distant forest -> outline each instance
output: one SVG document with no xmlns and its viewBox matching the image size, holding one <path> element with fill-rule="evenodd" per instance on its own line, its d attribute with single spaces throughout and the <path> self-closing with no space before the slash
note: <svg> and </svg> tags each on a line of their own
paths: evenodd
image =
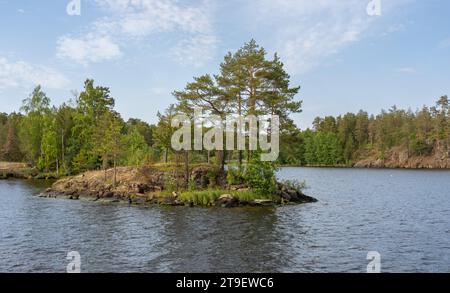
<svg viewBox="0 0 450 293">
<path fill-rule="evenodd" d="M 450 115 L 449 100 L 447 96 L 442 96 L 432 108 L 424 105 L 422 109 L 414 111 L 398 109 L 395 105 L 387 111 L 383 110 L 377 115 L 370 115 L 364 111 L 337 116 L 317 117 L 313 122 L 313 128 L 304 131 L 296 130 L 292 133 L 285 134 L 282 140 L 282 149 L 280 163 L 321 166 L 338 166 L 342 165 L 349 166 L 370 156 L 383 160 L 387 152 L 395 147 L 399 147 L 407 151 L 408 156 L 428 156 L 434 153 L 435 149 L 439 146 L 444 149 L 447 157 L 449 156 L 450 146 Z"/>
<path fill-rule="evenodd" d="M 92 79 L 85 83 L 85 90 L 74 105 L 64 104 L 58 108 L 50 106 L 50 101 L 38 86 L 29 98 L 25 100 L 21 113 L 4 114 L 0 112 L 0 161 L 27 162 L 38 167 L 43 171 L 54 171 L 58 169 L 70 173 L 100 168 L 112 164 L 137 166 L 150 163 L 172 161 L 177 159 L 170 149 L 170 117 L 176 112 L 172 106 L 165 114 L 159 114 L 159 124 L 151 125 L 138 119 L 123 121 L 118 113 L 113 110 L 115 99 L 107 98 L 109 90 L 103 87 L 94 87 Z M 350 165 L 370 154 L 377 153 L 382 160 L 387 151 L 394 147 L 399 146 L 407 149 L 411 156 L 430 156 L 438 143 L 443 144 L 446 150 L 450 150 L 450 117 L 449 98 L 443 95 L 433 107 L 424 107 L 419 111 L 403 110 L 394 107 L 375 116 L 363 111 L 337 116 L 318 117 L 314 120 L 312 129 L 301 130 L 294 126 L 281 132 L 279 164 L 330 166 Z M 198 151 L 193 154 L 191 160 L 195 162 L 207 162 L 217 155 Z M 86 100 L 89 95 L 107 97 L 92 103 Z M 230 152 L 227 159 L 236 159 L 237 155 Z M 102 157 L 108 158 L 103 162 Z"/>
<path fill-rule="evenodd" d="M 115 108 L 115 99 L 111 97 L 109 88 L 95 85 L 93 80 L 86 80 L 83 90 L 71 101 L 56 107 L 51 105 L 50 99 L 39 86 L 25 99 L 19 113 L 0 113 L 0 161 L 26 162 L 44 172 L 56 172 L 60 174 L 72 174 L 95 169 L 104 169 L 114 166 L 139 166 L 158 162 L 213 163 L 223 169 L 226 163 L 235 163 L 240 167 L 252 159 L 252 154 L 244 151 L 203 151 L 173 152 L 171 148 L 171 137 L 174 131 L 171 125 L 171 118 L 178 113 L 192 113 L 194 107 L 201 106 L 207 113 L 222 116 L 230 114 L 244 115 L 275 114 L 280 117 L 281 128 L 279 164 L 326 166 L 350 166 L 359 160 L 372 156 L 382 159 L 392 147 L 403 147 L 412 156 L 426 156 L 433 153 L 437 145 L 448 153 L 450 137 L 450 112 L 448 96 L 441 97 L 434 106 L 415 111 L 398 109 L 394 107 L 375 116 L 363 111 L 336 117 L 315 118 L 312 129 L 300 130 L 289 116 L 293 113 L 300 113 L 302 102 L 295 99 L 301 87 L 290 87 L 290 76 L 285 72 L 283 64 L 275 53 L 272 59 L 267 58 L 265 50 L 257 45 L 255 41 L 251 41 L 236 52 L 227 54 L 217 74 L 197 77 L 182 90 L 173 92 L 177 102 L 158 116 L 158 123 L 153 126 L 137 118 L 124 121 Z"/>
</svg>

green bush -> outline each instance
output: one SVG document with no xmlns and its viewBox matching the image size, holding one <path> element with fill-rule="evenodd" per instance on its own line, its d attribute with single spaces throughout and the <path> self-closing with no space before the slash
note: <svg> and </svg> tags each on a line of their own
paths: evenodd
<svg viewBox="0 0 450 293">
<path fill-rule="evenodd" d="M 188 201 L 192 202 L 195 206 L 212 206 L 220 196 L 225 194 L 229 194 L 237 198 L 242 201 L 253 201 L 257 199 L 268 199 L 277 202 L 278 198 L 274 195 L 265 193 L 264 195 L 251 190 L 241 191 L 234 191 L 218 189 L 208 189 L 210 190 L 192 191 L 182 191 L 179 196 L 180 199 L 184 201 Z"/>
<path fill-rule="evenodd" d="M 433 144 L 424 139 L 419 139 L 415 137 L 414 136 L 411 140 L 410 147 L 415 155 L 419 155 L 420 156 L 424 155 L 428 155 L 432 154 L 433 150 Z"/>
<path fill-rule="evenodd" d="M 282 181 L 282 184 L 288 188 L 291 189 L 298 191 L 301 191 L 305 189 L 309 188 L 306 183 L 305 181 L 291 180 L 286 180 Z"/>
<path fill-rule="evenodd" d="M 277 168 L 275 166 L 273 162 L 264 162 L 260 160 L 259 155 L 255 155 L 255 156 L 248 164 L 244 173 L 244 179 L 248 186 L 255 191 L 261 194 L 274 194 L 276 191 L 276 180 L 275 173 Z"/>
<path fill-rule="evenodd" d="M 164 185 L 165 189 L 169 192 L 173 192 L 178 190 L 178 188 L 176 180 L 174 177 L 168 174 L 165 174 L 164 177 Z"/>
<path fill-rule="evenodd" d="M 221 195 L 226 193 L 225 191 L 217 190 L 204 190 L 202 191 L 187 191 L 181 192 L 180 199 L 182 200 L 191 201 L 194 205 L 199 206 L 206 206 L 213 205 L 215 202 Z"/>
<path fill-rule="evenodd" d="M 218 175 L 216 170 L 211 170 L 207 172 L 207 176 L 210 188 L 214 188 L 216 186 L 217 178 Z"/>
<path fill-rule="evenodd" d="M 194 180 L 190 179 L 188 183 L 188 185 L 187 189 L 190 191 L 195 191 L 197 188 L 197 186 Z"/>
<path fill-rule="evenodd" d="M 227 171 L 227 183 L 230 185 L 238 185 L 243 183 L 244 181 L 243 175 L 241 171 L 239 169 L 231 168 Z"/>
</svg>

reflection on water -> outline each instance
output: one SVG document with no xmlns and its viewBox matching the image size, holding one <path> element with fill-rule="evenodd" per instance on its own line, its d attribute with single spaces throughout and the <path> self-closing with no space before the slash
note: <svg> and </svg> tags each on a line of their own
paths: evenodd
<svg viewBox="0 0 450 293">
<path fill-rule="evenodd" d="M 318 198 L 318 203 L 278 208 L 249 208 L 223 209 L 135 207 L 33 197 L 47 186 L 41 182 L 14 181 L 0 181 L 0 272 L 65 272 L 67 252 L 75 250 L 80 252 L 83 272 L 320 272 L 364 272 L 367 264 L 366 256 L 368 251 L 379 251 L 382 256 L 382 270 L 386 272 L 450 272 L 450 179 L 450 171 L 409 171 L 285 168 L 278 173 L 280 177 L 290 179 L 306 179 L 311 188 L 308 193 Z"/>
</svg>

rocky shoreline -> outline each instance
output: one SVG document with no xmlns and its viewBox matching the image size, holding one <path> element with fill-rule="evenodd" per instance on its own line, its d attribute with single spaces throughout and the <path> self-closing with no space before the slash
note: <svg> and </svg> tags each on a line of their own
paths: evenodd
<svg viewBox="0 0 450 293">
<path fill-rule="evenodd" d="M 359 168 L 376 168 L 399 169 L 450 169 L 450 152 L 445 149 L 441 144 L 437 144 L 433 153 L 427 156 L 417 156 L 411 155 L 407 148 L 403 147 L 394 147 L 385 154 L 384 158 L 380 158 L 377 154 L 368 155 L 365 159 L 359 161 L 352 167 Z"/>
<path fill-rule="evenodd" d="M 31 167 L 24 163 L 23 163 L 0 162 L 0 180 L 2 179 L 4 180 L 13 178 L 16 179 L 30 179 L 34 178 L 39 175 L 39 173 L 35 168 L 31 168 Z"/>
<path fill-rule="evenodd" d="M 184 197 L 182 192 L 168 190 L 167 178 L 170 174 L 175 181 L 170 184 L 183 185 L 184 178 L 174 173 L 146 167 L 142 168 L 122 167 L 117 169 L 117 183 L 115 188 L 109 179 L 113 175 L 114 169 L 106 171 L 92 171 L 59 180 L 43 193 L 40 197 L 91 201 L 107 203 L 120 203 L 138 205 L 195 206 L 200 206 L 192 200 Z M 244 185 L 238 185 L 234 186 L 224 185 L 220 189 L 222 194 L 218 194 L 215 198 L 203 206 L 229 207 L 252 206 L 275 206 L 285 204 L 294 204 L 316 202 L 317 200 L 304 194 L 300 191 L 292 189 L 278 182 L 276 194 L 269 199 L 267 198 L 245 200 L 239 197 L 240 193 L 248 192 L 248 188 Z M 197 191 L 207 193 L 212 180 L 220 182 L 221 178 L 211 178 L 211 170 L 207 167 L 195 167 L 191 172 L 190 177 Z"/>
</svg>

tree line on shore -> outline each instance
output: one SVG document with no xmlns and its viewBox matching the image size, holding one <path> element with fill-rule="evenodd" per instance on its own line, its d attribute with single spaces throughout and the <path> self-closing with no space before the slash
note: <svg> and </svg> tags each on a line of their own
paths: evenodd
<svg viewBox="0 0 450 293">
<path fill-rule="evenodd" d="M 320 166 L 350 166 L 359 161 L 371 156 L 381 160 L 385 159 L 389 151 L 395 147 L 403 149 L 409 157 L 418 156 L 428 156 L 439 150 L 449 158 L 450 152 L 450 113 L 449 100 L 447 96 L 441 96 L 434 106 L 423 106 L 422 109 L 416 111 L 399 109 L 395 106 L 387 111 L 383 110 L 377 115 L 370 115 L 362 110 L 355 114 L 349 113 L 335 117 L 331 116 L 317 117 L 313 122 L 313 127 L 304 131 L 297 130 L 295 136 L 285 137 L 282 144 L 281 161 L 285 163 Z"/>
<path fill-rule="evenodd" d="M 125 122 L 115 108 L 115 100 L 110 94 L 109 88 L 95 85 L 92 79 L 85 80 L 84 88 L 74 99 L 57 107 L 51 105 L 49 97 L 45 94 L 40 86 L 36 87 L 28 98 L 24 100 L 19 113 L 0 114 L 0 135 L 1 159 L 8 161 L 23 161 L 35 166 L 44 172 L 55 172 L 59 174 L 73 174 L 88 170 L 105 169 L 122 165 L 138 166 L 158 162 L 171 162 L 184 164 L 187 176 L 190 164 L 206 162 L 215 165 L 223 172 L 227 163 L 235 160 L 238 170 L 232 180 L 237 181 L 244 180 L 243 167 L 244 162 L 248 174 L 264 174 L 266 182 L 271 182 L 273 188 L 275 164 L 258 161 L 259 151 L 173 151 L 171 147 L 171 139 L 175 129 L 172 125 L 172 118 L 177 114 L 184 114 L 192 118 L 195 108 L 202 107 L 204 115 L 216 115 L 224 119 L 228 115 L 279 115 L 282 133 L 297 128 L 289 114 L 301 112 L 301 101 L 296 101 L 295 97 L 301 87 L 290 87 L 290 78 L 284 69 L 284 65 L 276 54 L 269 59 L 265 50 L 252 40 L 234 53 L 227 54 L 220 66 L 219 73 L 215 75 L 206 74 L 195 78 L 182 90 L 173 92 L 176 102 L 162 113 L 158 113 L 158 124 L 152 125 L 138 119 L 130 119 Z"/>
<path fill-rule="evenodd" d="M 276 163 L 283 164 L 332 166 L 349 165 L 371 153 L 377 153 L 381 159 L 391 147 L 404 146 L 411 155 L 423 156 L 431 154 L 438 141 L 448 148 L 450 137 L 450 110 L 447 96 L 441 97 L 434 107 L 425 107 L 415 112 L 394 107 L 375 116 L 363 111 L 336 117 L 315 118 L 312 129 L 301 131 L 291 119 L 291 113 L 300 113 L 302 102 L 295 99 L 301 87 L 291 87 L 290 80 L 278 55 L 268 58 L 265 50 L 252 40 L 234 53 L 227 53 L 216 75 L 207 74 L 197 77 L 183 89 L 172 93 L 177 101 L 162 113 L 158 113 L 158 121 L 154 126 L 138 119 L 124 120 L 115 109 L 115 99 L 111 96 L 109 87 L 97 86 L 92 79 L 85 80 L 83 91 L 74 95 L 74 99 L 57 107 L 51 105 L 50 99 L 38 85 L 24 101 L 19 113 L 0 113 L 0 161 L 26 162 L 44 172 L 54 172 L 60 174 L 74 174 L 89 170 L 105 169 L 121 165 L 136 166 L 159 162 L 184 164 L 187 175 L 190 164 L 206 162 L 217 166 L 222 171 L 226 164 L 236 165 L 236 173 L 231 175 L 234 182 L 244 178 L 243 170 L 267 176 L 272 180 Z M 227 115 L 278 115 L 280 119 L 280 155 L 277 162 L 267 163 L 258 161 L 258 151 L 172 151 L 171 138 L 175 130 L 171 123 L 173 117 L 180 112 L 192 118 L 195 107 L 201 107 L 206 115 L 217 115 L 223 118 Z"/>
</svg>

